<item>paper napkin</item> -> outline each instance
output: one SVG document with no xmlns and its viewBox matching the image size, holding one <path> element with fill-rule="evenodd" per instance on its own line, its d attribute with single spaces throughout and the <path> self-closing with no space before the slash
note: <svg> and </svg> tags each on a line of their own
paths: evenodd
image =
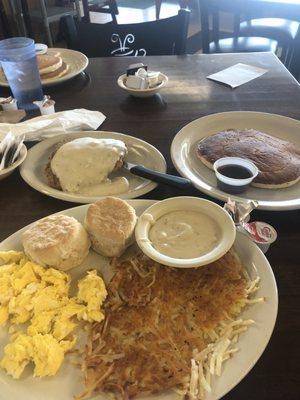
<svg viewBox="0 0 300 400">
<path fill-rule="evenodd" d="M 39 141 L 43 139 L 66 133 L 69 131 L 92 130 L 96 130 L 104 121 L 106 117 L 100 111 L 92 111 L 84 109 L 75 109 L 55 113 L 50 115 L 44 115 L 22 122 L 14 124 L 6 123 L 0 123 L 0 141 L 9 131 L 15 135 L 25 135 L 25 141 Z"/>
<path fill-rule="evenodd" d="M 231 88 L 235 88 L 252 80 L 266 73 L 268 70 L 262 68 L 241 63 L 235 65 L 214 74 L 207 76 L 208 79 L 220 82 L 230 86 Z"/>
</svg>

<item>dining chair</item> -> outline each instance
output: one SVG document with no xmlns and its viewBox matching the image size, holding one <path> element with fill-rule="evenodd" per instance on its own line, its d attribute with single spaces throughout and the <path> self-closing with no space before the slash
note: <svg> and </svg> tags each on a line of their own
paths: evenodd
<svg viewBox="0 0 300 400">
<path fill-rule="evenodd" d="M 247 52 L 258 52 L 271 51 L 275 53 L 278 47 L 278 43 L 276 40 L 265 37 L 255 36 L 239 36 L 239 27 L 241 15 L 243 11 L 243 5 L 239 2 L 233 2 L 230 0 L 199 0 L 200 6 L 201 29 L 202 39 L 202 49 L 204 53 L 224 53 Z M 220 12 L 228 12 L 232 14 L 234 19 L 233 37 L 221 37 L 220 26 Z M 212 30 L 210 30 L 210 19 L 212 22 Z"/>
<path fill-rule="evenodd" d="M 176 55 L 185 54 L 190 11 L 185 9 L 180 9 L 177 16 L 148 22 L 128 24 L 117 24 L 113 22 L 105 24 L 88 23 L 75 21 L 71 16 L 67 16 L 61 19 L 61 34 L 66 39 L 68 48 L 81 51 L 89 57 L 109 57 L 159 55 Z"/>
<path fill-rule="evenodd" d="M 292 64 L 296 46 L 299 46 L 299 22 L 282 18 L 255 18 L 253 19 L 247 19 L 241 22 L 239 26 L 239 35 L 246 36 L 256 36 L 265 37 L 276 40 L 280 49 L 280 53 L 279 56 L 282 62 L 289 68 Z"/>
<path fill-rule="evenodd" d="M 203 38 L 203 48 L 204 52 L 240 52 L 271 51 L 275 52 L 287 68 L 295 75 L 295 71 L 299 69 L 298 64 L 299 64 L 298 49 L 300 41 L 300 26 L 299 22 L 285 18 L 281 18 L 279 13 L 277 16 L 273 9 L 264 7 L 263 18 L 259 3 L 251 4 L 251 2 L 234 2 L 231 0 L 199 0 L 201 13 L 201 18 Z M 234 17 L 234 38 L 220 38 L 219 29 L 219 15 L 220 11 L 230 12 Z M 209 19 L 210 15 L 212 19 L 212 43 L 210 40 Z M 267 17 L 268 10 L 272 17 Z"/>
<path fill-rule="evenodd" d="M 112 18 L 113 21 L 116 22 L 116 17 L 119 13 L 117 4 L 116 0 L 82 0 L 83 11 L 84 15 L 83 20 L 86 22 L 90 22 L 90 12 L 94 12 L 110 14 Z"/>
<path fill-rule="evenodd" d="M 70 16 L 75 16 L 80 20 L 80 7 L 79 0 L 74 0 L 75 7 L 73 7 L 73 1 L 69 0 L 68 1 L 66 6 L 58 6 L 52 5 L 45 0 L 39 0 L 39 7 L 28 7 L 27 2 L 22 5 L 23 13 L 27 30 L 30 36 L 33 36 L 30 31 L 31 31 L 31 21 L 36 21 L 42 24 L 45 30 L 48 45 L 51 47 L 53 46 L 53 41 L 50 26 L 51 23 L 60 21 L 61 17 L 69 15 Z"/>
</svg>

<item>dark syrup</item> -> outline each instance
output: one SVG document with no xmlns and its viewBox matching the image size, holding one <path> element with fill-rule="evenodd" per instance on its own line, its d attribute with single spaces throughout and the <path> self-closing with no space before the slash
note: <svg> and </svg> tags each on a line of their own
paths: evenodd
<svg viewBox="0 0 300 400">
<path fill-rule="evenodd" d="M 252 177 L 251 171 L 247 168 L 239 165 L 235 165 L 231 164 L 233 165 L 225 165 L 218 168 L 218 172 L 224 176 L 231 178 L 238 179 L 246 179 Z"/>
<path fill-rule="evenodd" d="M 231 164 L 233 165 L 228 165 L 222 166 L 218 168 L 218 172 L 224 176 L 235 179 L 245 179 L 249 178 L 253 176 L 252 172 L 247 168 L 239 165 L 235 165 Z M 227 184 L 217 179 L 218 187 L 222 190 L 229 193 L 233 193 L 235 194 L 244 192 L 248 188 L 248 184 L 245 185 L 235 186 Z"/>
</svg>

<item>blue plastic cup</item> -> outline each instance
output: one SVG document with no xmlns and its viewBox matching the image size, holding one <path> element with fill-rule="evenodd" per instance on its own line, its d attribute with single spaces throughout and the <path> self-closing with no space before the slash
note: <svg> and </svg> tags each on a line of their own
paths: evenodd
<svg viewBox="0 0 300 400">
<path fill-rule="evenodd" d="M 18 107 L 29 110 L 36 107 L 31 103 L 36 100 L 42 100 L 43 94 L 35 50 L 35 45 L 33 40 L 25 37 L 16 37 L 0 41 L 0 61 L 14 98 L 18 101 Z"/>
</svg>

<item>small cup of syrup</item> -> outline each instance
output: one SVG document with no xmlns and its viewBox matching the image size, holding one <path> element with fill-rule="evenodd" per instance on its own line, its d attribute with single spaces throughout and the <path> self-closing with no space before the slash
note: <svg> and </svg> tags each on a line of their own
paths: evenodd
<svg viewBox="0 0 300 400">
<path fill-rule="evenodd" d="M 246 191 L 250 184 L 257 175 L 259 171 L 255 164 L 249 160 L 237 157 L 225 157 L 219 159 L 214 163 L 213 167 L 216 175 L 218 187 L 223 191 L 234 194 L 238 194 Z"/>
</svg>

